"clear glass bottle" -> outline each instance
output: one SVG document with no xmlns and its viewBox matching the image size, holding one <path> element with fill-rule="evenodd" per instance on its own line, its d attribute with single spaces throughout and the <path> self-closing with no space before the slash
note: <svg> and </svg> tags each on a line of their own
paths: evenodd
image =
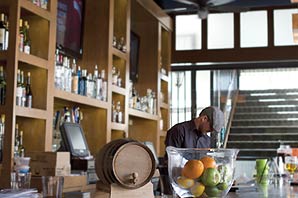
<svg viewBox="0 0 298 198">
<path fill-rule="evenodd" d="M 117 122 L 119 123 L 123 123 L 123 113 L 121 109 L 121 105 L 120 101 L 118 101 L 116 106 L 117 116 Z"/>
<path fill-rule="evenodd" d="M 89 73 L 87 77 L 87 83 L 86 81 L 87 85 L 86 83 L 87 92 L 86 93 L 87 97 L 94 98 L 95 81 L 94 83 L 94 81 L 91 73 Z"/>
<path fill-rule="evenodd" d="M 21 18 L 19 21 L 19 51 L 23 52 L 24 48 L 24 32 L 23 21 Z"/>
<path fill-rule="evenodd" d="M 102 93 L 101 91 L 102 99 L 103 101 L 107 101 L 107 81 L 105 73 L 105 70 L 103 70 L 101 71 L 102 85 Z"/>
<path fill-rule="evenodd" d="M 79 78 L 76 70 L 77 70 L 76 60 L 74 59 L 73 58 L 72 65 L 72 70 L 71 85 L 72 89 L 71 87 L 71 92 L 75 94 L 78 94 L 78 86 Z"/>
<path fill-rule="evenodd" d="M 118 116 L 115 104 L 114 100 L 112 103 L 112 122 L 117 122 L 117 118 Z"/>
<path fill-rule="evenodd" d="M 21 71 L 21 80 L 22 94 L 21 106 L 24 107 L 26 106 L 26 86 L 24 82 L 25 77 L 24 76 L 24 71 Z"/>
</svg>

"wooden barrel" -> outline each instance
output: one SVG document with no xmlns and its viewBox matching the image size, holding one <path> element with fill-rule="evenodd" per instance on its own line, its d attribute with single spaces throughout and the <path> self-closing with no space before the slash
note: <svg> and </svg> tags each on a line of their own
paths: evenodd
<svg viewBox="0 0 298 198">
<path fill-rule="evenodd" d="M 97 175 L 101 181 L 103 183 L 108 185 L 114 183 L 118 184 L 123 187 L 129 189 L 134 189 L 142 187 L 150 181 L 155 171 L 156 166 L 154 157 L 151 151 L 148 147 L 141 143 L 137 141 L 130 139 L 119 139 L 110 142 L 103 147 L 97 154 L 95 163 Z"/>
</svg>

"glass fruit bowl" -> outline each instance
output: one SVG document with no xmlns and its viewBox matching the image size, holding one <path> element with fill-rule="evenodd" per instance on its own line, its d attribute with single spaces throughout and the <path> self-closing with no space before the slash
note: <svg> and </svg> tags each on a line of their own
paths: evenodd
<svg viewBox="0 0 298 198">
<path fill-rule="evenodd" d="M 190 197 L 223 197 L 227 195 L 234 181 L 235 163 L 237 155 L 239 151 L 238 149 L 216 149 L 176 148 L 171 146 L 166 148 L 168 159 L 168 169 L 170 181 L 175 193 L 179 195 L 181 198 Z"/>
</svg>

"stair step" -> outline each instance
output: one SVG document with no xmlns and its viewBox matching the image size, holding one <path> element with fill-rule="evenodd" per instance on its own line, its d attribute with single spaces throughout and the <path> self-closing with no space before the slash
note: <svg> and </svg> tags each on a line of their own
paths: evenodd
<svg viewBox="0 0 298 198">
<path fill-rule="evenodd" d="M 229 147 L 252 149 L 258 148 L 262 149 L 267 148 L 275 148 L 275 149 L 279 148 L 280 144 L 280 141 L 269 141 L 268 140 L 264 141 L 229 141 L 227 145 Z M 293 148 L 297 148 L 298 146 L 298 141 L 283 141 L 283 143 L 289 145 Z"/>
<path fill-rule="evenodd" d="M 252 127 L 243 127 L 237 126 L 239 127 L 232 127 L 230 130 L 230 134 L 239 133 L 237 134 L 246 133 L 250 133 L 252 132 L 262 134 L 262 133 L 266 134 L 267 133 L 271 133 L 275 134 L 276 133 L 280 133 L 284 134 L 289 133 L 297 134 L 298 132 L 298 128 L 296 127 L 277 127 L 273 128 L 273 126 L 263 127 L 258 126 L 258 128 Z"/>
<path fill-rule="evenodd" d="M 268 140 L 283 141 L 289 141 L 295 139 L 297 139 L 298 141 L 298 134 L 288 133 L 268 133 L 264 134 L 260 133 L 244 133 L 239 134 L 231 133 L 229 136 L 229 141 L 239 141 L 243 140 L 250 141 L 258 141 L 265 140 L 270 141 Z"/>
<path fill-rule="evenodd" d="M 252 119 L 250 118 L 259 119 L 261 118 L 266 119 L 284 118 L 298 118 L 298 111 L 285 111 L 281 112 L 256 112 L 258 113 L 250 112 L 239 112 L 234 114 L 234 117 L 233 122 L 234 120 L 243 119 Z"/>
<path fill-rule="evenodd" d="M 245 101 L 245 103 L 238 103 L 237 105 L 237 109 L 238 107 L 249 106 L 261 106 L 278 105 L 296 105 L 298 104 L 298 100 L 296 97 L 295 99 L 287 100 L 282 99 L 284 100 L 279 99 L 281 100 L 253 100 Z"/>
<path fill-rule="evenodd" d="M 297 126 L 298 124 L 298 118 L 290 118 L 286 119 L 252 119 L 234 120 L 233 119 L 232 125 L 235 126 L 271 126 Z"/>
<path fill-rule="evenodd" d="M 249 95 L 241 94 L 240 92 L 239 97 L 239 98 L 238 102 L 242 102 L 247 101 L 261 99 L 280 99 L 285 98 L 289 99 L 293 98 L 297 98 L 298 94 L 298 92 L 294 94 L 280 94 L 264 95 Z"/>
<path fill-rule="evenodd" d="M 268 89 L 264 90 L 242 90 L 238 93 L 242 95 L 243 94 L 247 95 L 248 94 L 264 94 L 273 93 L 277 93 L 281 94 L 282 93 L 293 93 L 297 92 L 298 94 L 298 89 Z"/>
<path fill-rule="evenodd" d="M 298 102 L 297 105 L 281 105 L 263 106 L 237 106 L 235 110 L 236 112 L 236 114 L 242 112 L 251 112 L 255 113 L 260 112 L 271 112 L 288 111 L 298 111 Z"/>
</svg>

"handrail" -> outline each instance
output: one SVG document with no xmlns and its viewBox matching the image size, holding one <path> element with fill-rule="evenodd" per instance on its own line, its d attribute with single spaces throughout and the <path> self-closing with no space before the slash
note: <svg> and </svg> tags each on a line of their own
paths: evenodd
<svg viewBox="0 0 298 198">
<path fill-rule="evenodd" d="M 225 130 L 221 132 L 223 133 L 220 139 L 221 139 L 223 148 L 225 148 L 227 143 L 228 136 L 230 132 L 230 129 L 232 120 L 234 113 L 234 108 L 236 104 L 238 92 L 237 87 L 236 89 L 235 84 L 237 80 L 237 70 L 233 70 L 233 75 L 229 83 L 228 91 L 226 99 L 223 110 L 225 115 Z"/>
<path fill-rule="evenodd" d="M 234 115 L 236 107 L 237 100 L 238 96 L 239 90 L 237 90 L 232 100 L 233 100 L 232 107 L 229 117 L 229 119 L 227 120 L 229 120 L 226 126 L 225 136 L 224 137 L 223 148 L 226 148 L 227 144 L 230 131 L 230 127 L 231 129 L 232 122 Z"/>
</svg>

